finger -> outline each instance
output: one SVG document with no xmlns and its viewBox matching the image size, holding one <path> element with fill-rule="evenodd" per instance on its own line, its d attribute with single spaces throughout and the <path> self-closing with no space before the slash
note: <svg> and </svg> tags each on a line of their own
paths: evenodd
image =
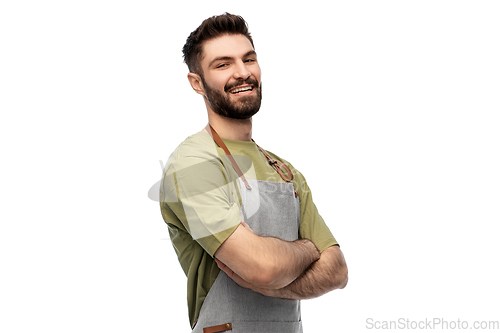
<svg viewBox="0 0 500 333">
<path fill-rule="evenodd" d="M 229 269 L 230 270 L 227 265 L 226 265 L 222 262 L 216 258 L 215 259 L 216 263 L 219 268 L 227 273 L 228 273 Z"/>
<path fill-rule="evenodd" d="M 214 258 L 216 263 L 217 263 L 218 267 L 221 268 L 221 265 L 225 265 L 219 260 L 220 259 Z"/>
<path fill-rule="evenodd" d="M 251 231 L 252 233 L 253 231 L 251 228 L 246 222 L 242 221 L 241 222 L 241 223 L 243 226 L 244 227 Z"/>
<path fill-rule="evenodd" d="M 217 260 L 218 267 L 232 279 L 233 279 L 234 281 L 235 277 L 242 279 L 239 276 L 226 265 L 219 260 Z"/>
</svg>

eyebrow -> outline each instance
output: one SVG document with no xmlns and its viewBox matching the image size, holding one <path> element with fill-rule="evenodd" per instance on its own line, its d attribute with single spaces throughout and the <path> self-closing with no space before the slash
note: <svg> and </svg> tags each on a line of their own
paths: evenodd
<svg viewBox="0 0 500 333">
<path fill-rule="evenodd" d="M 210 62 L 208 66 L 211 67 L 215 62 L 220 61 L 229 60 L 233 60 L 234 58 L 235 57 L 226 56 L 222 56 L 214 59 Z M 245 58 L 252 55 L 256 55 L 256 51 L 255 50 L 251 50 L 249 51 L 243 55 L 243 58 Z"/>
</svg>

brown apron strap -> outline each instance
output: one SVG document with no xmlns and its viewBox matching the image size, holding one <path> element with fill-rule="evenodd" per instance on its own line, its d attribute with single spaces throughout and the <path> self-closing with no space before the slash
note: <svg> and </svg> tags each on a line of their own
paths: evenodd
<svg viewBox="0 0 500 333">
<path fill-rule="evenodd" d="M 274 160 L 269 154 L 259 146 L 252 140 L 263 154 L 266 158 L 268 162 L 278 173 L 281 177 L 281 178 L 287 182 L 289 182 L 294 179 L 293 178 L 293 174 L 289 168 L 285 164 L 278 160 Z M 288 177 L 283 174 L 282 169 L 283 168 L 287 171 L 288 175 Z"/>
<path fill-rule="evenodd" d="M 203 331 L 205 333 L 212 333 L 223 332 L 232 329 L 232 324 L 230 323 L 226 323 L 228 324 L 225 324 L 214 326 L 204 328 Z"/>
<path fill-rule="evenodd" d="M 282 162 L 278 160 L 274 160 L 267 152 L 257 145 L 252 138 L 252 142 L 254 142 L 258 148 L 264 155 L 269 163 L 281 177 L 285 182 L 290 182 L 293 178 L 293 174 L 289 168 Z M 220 137 L 210 124 L 207 126 L 210 127 L 211 133 L 214 140 L 224 151 L 231 162 L 234 168 L 238 175 L 242 180 L 247 188 L 251 190 L 251 187 L 241 171 L 233 157 L 227 147 L 224 143 Z M 283 174 L 283 169 L 287 171 L 288 177 Z M 296 198 L 298 195 L 297 191 L 294 188 Z"/>
<path fill-rule="evenodd" d="M 278 160 L 274 160 L 269 154 L 259 146 L 257 145 L 253 139 L 252 140 L 264 155 L 269 163 L 281 177 L 285 182 L 289 182 L 294 179 L 293 178 L 293 174 L 287 165 L 286 165 L 282 162 Z M 283 169 L 287 171 L 288 175 L 288 177 L 284 175 L 283 170 L 282 172 Z M 299 196 L 297 192 L 294 187 L 295 197 Z"/>
<path fill-rule="evenodd" d="M 252 189 L 233 157 L 227 147 L 222 140 L 215 130 L 214 130 L 210 124 L 209 125 L 212 136 L 217 145 L 223 149 L 233 166 L 238 175 L 242 180 L 245 185 L 248 189 Z"/>
</svg>

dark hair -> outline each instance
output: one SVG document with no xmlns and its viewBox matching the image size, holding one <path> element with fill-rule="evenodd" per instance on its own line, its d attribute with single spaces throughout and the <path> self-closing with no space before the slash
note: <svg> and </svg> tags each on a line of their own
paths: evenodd
<svg viewBox="0 0 500 333">
<path fill-rule="evenodd" d="M 190 72 L 202 75 L 202 71 L 200 64 L 203 43 L 210 40 L 225 34 L 240 34 L 246 36 L 254 47 L 253 41 L 248 29 L 247 23 L 245 21 L 241 16 L 229 14 L 227 12 L 221 15 L 211 17 L 203 21 L 201 25 L 189 35 L 182 50 L 183 51 L 184 61 L 187 65 Z"/>
</svg>

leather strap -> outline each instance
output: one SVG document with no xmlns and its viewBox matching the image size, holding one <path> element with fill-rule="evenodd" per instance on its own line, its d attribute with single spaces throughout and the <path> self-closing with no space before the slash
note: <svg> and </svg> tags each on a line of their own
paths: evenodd
<svg viewBox="0 0 500 333">
<path fill-rule="evenodd" d="M 269 154 L 259 146 L 257 145 L 253 139 L 252 140 L 264 155 L 269 163 L 281 177 L 285 182 L 289 182 L 294 179 L 293 178 L 293 174 L 289 167 L 287 166 L 282 162 L 278 160 L 274 160 Z M 288 172 L 288 177 L 284 175 L 282 171 L 284 169 Z M 298 194 L 294 187 L 295 198 L 296 196 L 297 198 Z"/>
<path fill-rule="evenodd" d="M 212 333 L 223 332 L 232 329 L 232 325 L 231 323 L 228 323 L 224 324 L 215 326 L 207 327 L 203 329 L 203 333 Z"/>
<path fill-rule="evenodd" d="M 275 160 L 268 154 L 262 148 L 256 144 L 252 138 L 252 142 L 254 142 L 258 148 L 264 155 L 269 163 L 281 177 L 285 182 L 290 182 L 293 178 L 293 174 L 289 167 L 279 160 Z M 224 143 L 220 137 L 210 124 L 207 126 L 210 127 L 211 133 L 214 140 L 224 151 L 231 162 L 234 168 L 238 175 L 242 180 L 247 188 L 251 190 L 251 187 L 241 171 L 233 157 L 227 147 Z M 287 171 L 288 177 L 283 174 L 283 169 Z M 295 197 L 299 196 L 297 192 L 294 187 Z"/>
<path fill-rule="evenodd" d="M 289 182 L 294 179 L 293 178 L 293 174 L 289 168 L 283 163 L 281 161 L 275 160 L 269 155 L 259 146 L 252 140 L 263 154 L 266 158 L 268 162 L 278 173 L 281 177 L 281 178 L 287 182 Z M 287 177 L 283 174 L 282 169 L 283 167 L 287 172 L 289 177 Z"/>
<path fill-rule="evenodd" d="M 209 125 L 209 126 L 211 130 L 212 136 L 217 145 L 223 149 L 233 166 L 239 177 L 241 178 L 245 185 L 248 189 L 252 189 L 233 157 L 227 147 L 222 140 L 215 130 L 214 130 L 210 124 Z"/>
</svg>

